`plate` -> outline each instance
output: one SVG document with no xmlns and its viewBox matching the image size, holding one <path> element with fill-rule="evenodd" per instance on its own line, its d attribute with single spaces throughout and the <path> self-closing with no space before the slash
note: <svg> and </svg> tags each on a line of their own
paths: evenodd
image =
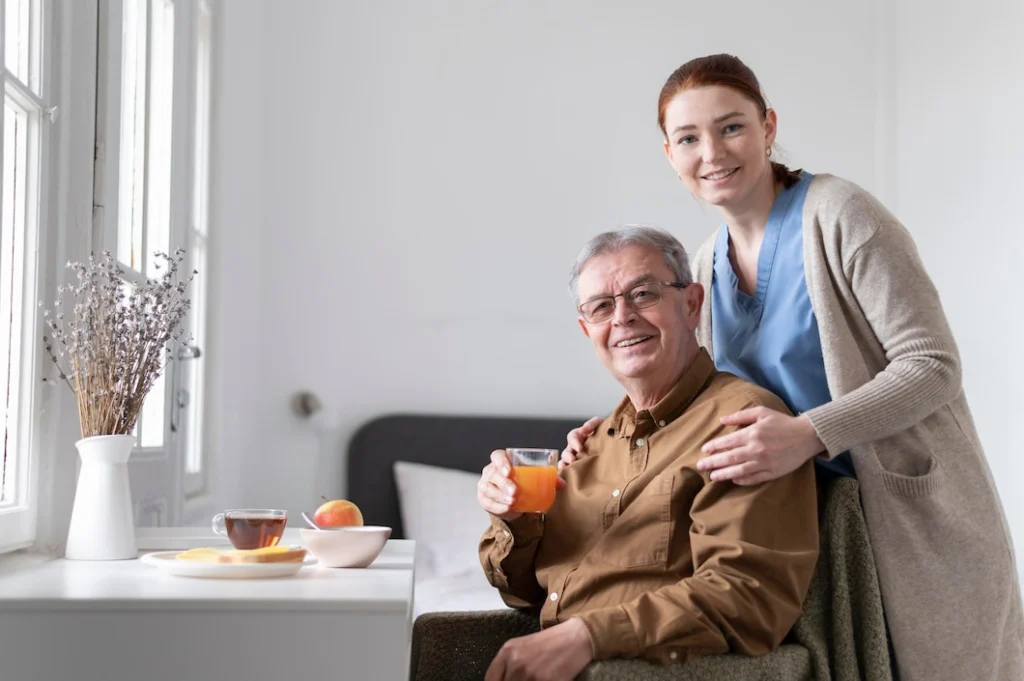
<svg viewBox="0 0 1024 681">
<path fill-rule="evenodd" d="M 175 549 L 184 550 L 198 546 L 207 546 L 213 548 L 233 548 L 229 541 L 224 537 L 217 536 L 208 528 L 153 527 L 153 528 L 136 528 L 136 546 L 141 551 L 165 551 Z"/>
<path fill-rule="evenodd" d="M 168 574 L 185 577 L 232 579 L 244 579 L 284 577 L 293 575 L 303 567 L 317 563 L 316 559 L 308 553 L 302 562 L 258 563 L 207 563 L 179 560 L 175 557 L 182 551 L 175 550 L 143 554 L 139 561 L 155 567 Z"/>
</svg>

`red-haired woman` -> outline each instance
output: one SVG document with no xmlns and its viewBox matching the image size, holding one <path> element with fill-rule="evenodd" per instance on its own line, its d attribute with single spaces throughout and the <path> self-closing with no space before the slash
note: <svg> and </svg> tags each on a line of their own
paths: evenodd
<svg viewBox="0 0 1024 681">
<path fill-rule="evenodd" d="M 748 486 L 788 473 L 813 456 L 820 476 L 857 476 L 878 571 L 890 633 L 902 681 L 1024 679 L 1024 615 L 1008 525 L 963 392 L 958 351 L 937 294 L 906 228 L 868 192 L 840 177 L 796 171 L 770 160 L 777 129 L 777 112 L 768 108 L 755 75 L 740 59 L 729 55 L 714 55 L 687 62 L 668 78 L 658 100 L 658 118 L 669 163 L 690 193 L 717 207 L 725 221 L 695 257 L 696 278 L 707 290 L 698 333 L 719 367 L 776 392 L 796 416 L 756 408 L 723 419 L 723 435 L 705 444 L 702 465 L 712 479 Z M 601 420 L 594 419 L 570 433 L 562 464 L 571 463 Z"/>
</svg>

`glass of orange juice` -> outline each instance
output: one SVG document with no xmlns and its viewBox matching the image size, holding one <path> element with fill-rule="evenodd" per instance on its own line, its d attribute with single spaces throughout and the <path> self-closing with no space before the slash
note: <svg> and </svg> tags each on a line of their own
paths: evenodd
<svg viewBox="0 0 1024 681">
<path fill-rule="evenodd" d="M 554 504 L 557 473 L 556 466 L 560 451 L 552 449 L 506 448 L 512 467 L 512 477 L 518 489 L 511 509 L 521 512 L 546 512 Z"/>
</svg>

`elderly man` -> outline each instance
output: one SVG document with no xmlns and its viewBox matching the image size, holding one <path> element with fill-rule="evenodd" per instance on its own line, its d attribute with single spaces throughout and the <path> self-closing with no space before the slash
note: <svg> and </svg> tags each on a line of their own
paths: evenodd
<svg viewBox="0 0 1024 681">
<path fill-rule="evenodd" d="M 507 642 L 490 666 L 486 681 L 521 679 L 571 679 L 594 659 L 640 656 L 662 665 L 729 651 L 759 656 L 777 647 L 798 617 L 818 555 L 816 489 L 812 462 L 774 481 L 748 486 L 714 481 L 697 467 L 702 443 L 735 429 L 720 422 L 723 416 L 758 405 L 785 412 L 787 407 L 774 395 L 729 373 L 718 372 L 694 335 L 705 291 L 692 278 L 685 250 L 674 237 L 649 227 L 631 227 L 597 236 L 583 248 L 571 273 L 570 289 L 578 305 L 579 323 L 602 362 L 627 394 L 590 440 L 576 462 L 560 473 L 556 502 L 545 515 L 513 511 L 516 489 L 505 450 L 494 451 L 478 485 L 478 501 L 493 519 L 480 544 L 480 559 L 487 577 L 510 607 L 537 609 L 543 631 Z"/>
</svg>

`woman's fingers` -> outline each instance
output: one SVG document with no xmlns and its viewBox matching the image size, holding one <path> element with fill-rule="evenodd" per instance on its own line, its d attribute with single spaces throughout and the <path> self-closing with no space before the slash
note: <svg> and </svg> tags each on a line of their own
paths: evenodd
<svg viewBox="0 0 1024 681">
<path fill-rule="evenodd" d="M 567 434 L 567 446 L 562 452 L 558 465 L 558 470 L 561 470 L 575 461 L 577 456 L 584 448 L 586 440 L 593 435 L 598 427 L 605 420 L 601 417 L 592 417 L 579 427 L 572 430 Z"/>
<path fill-rule="evenodd" d="M 776 477 L 771 473 L 762 471 L 746 477 L 741 477 L 734 479 L 734 483 L 741 486 L 753 486 L 773 479 Z"/>
<path fill-rule="evenodd" d="M 713 454 L 738 448 L 748 444 L 755 431 L 749 428 L 744 428 L 723 436 L 718 437 L 707 442 L 702 447 L 702 451 L 706 454 Z"/>
<path fill-rule="evenodd" d="M 708 456 L 700 460 L 697 464 L 698 471 L 714 471 L 728 467 L 737 465 L 756 458 L 752 447 L 745 443 L 740 443 L 740 445 L 722 452 Z"/>
<path fill-rule="evenodd" d="M 762 406 L 753 407 L 736 412 L 721 418 L 722 423 L 728 425 L 736 425 L 743 426 L 752 424 L 771 413 L 775 413 Z"/>
<path fill-rule="evenodd" d="M 711 473 L 710 477 L 712 481 L 736 480 L 740 478 L 749 478 L 762 472 L 757 461 L 748 460 L 741 463 L 716 470 Z"/>
<path fill-rule="evenodd" d="M 562 452 L 556 468 L 560 471 L 577 460 L 574 453 L 567 448 L 567 449 Z"/>
<path fill-rule="evenodd" d="M 584 444 L 588 436 L 582 426 L 569 432 L 567 436 L 567 450 L 577 453 L 583 450 Z"/>
<path fill-rule="evenodd" d="M 587 420 L 581 427 L 587 437 L 593 435 L 604 419 L 598 415 Z"/>
</svg>

